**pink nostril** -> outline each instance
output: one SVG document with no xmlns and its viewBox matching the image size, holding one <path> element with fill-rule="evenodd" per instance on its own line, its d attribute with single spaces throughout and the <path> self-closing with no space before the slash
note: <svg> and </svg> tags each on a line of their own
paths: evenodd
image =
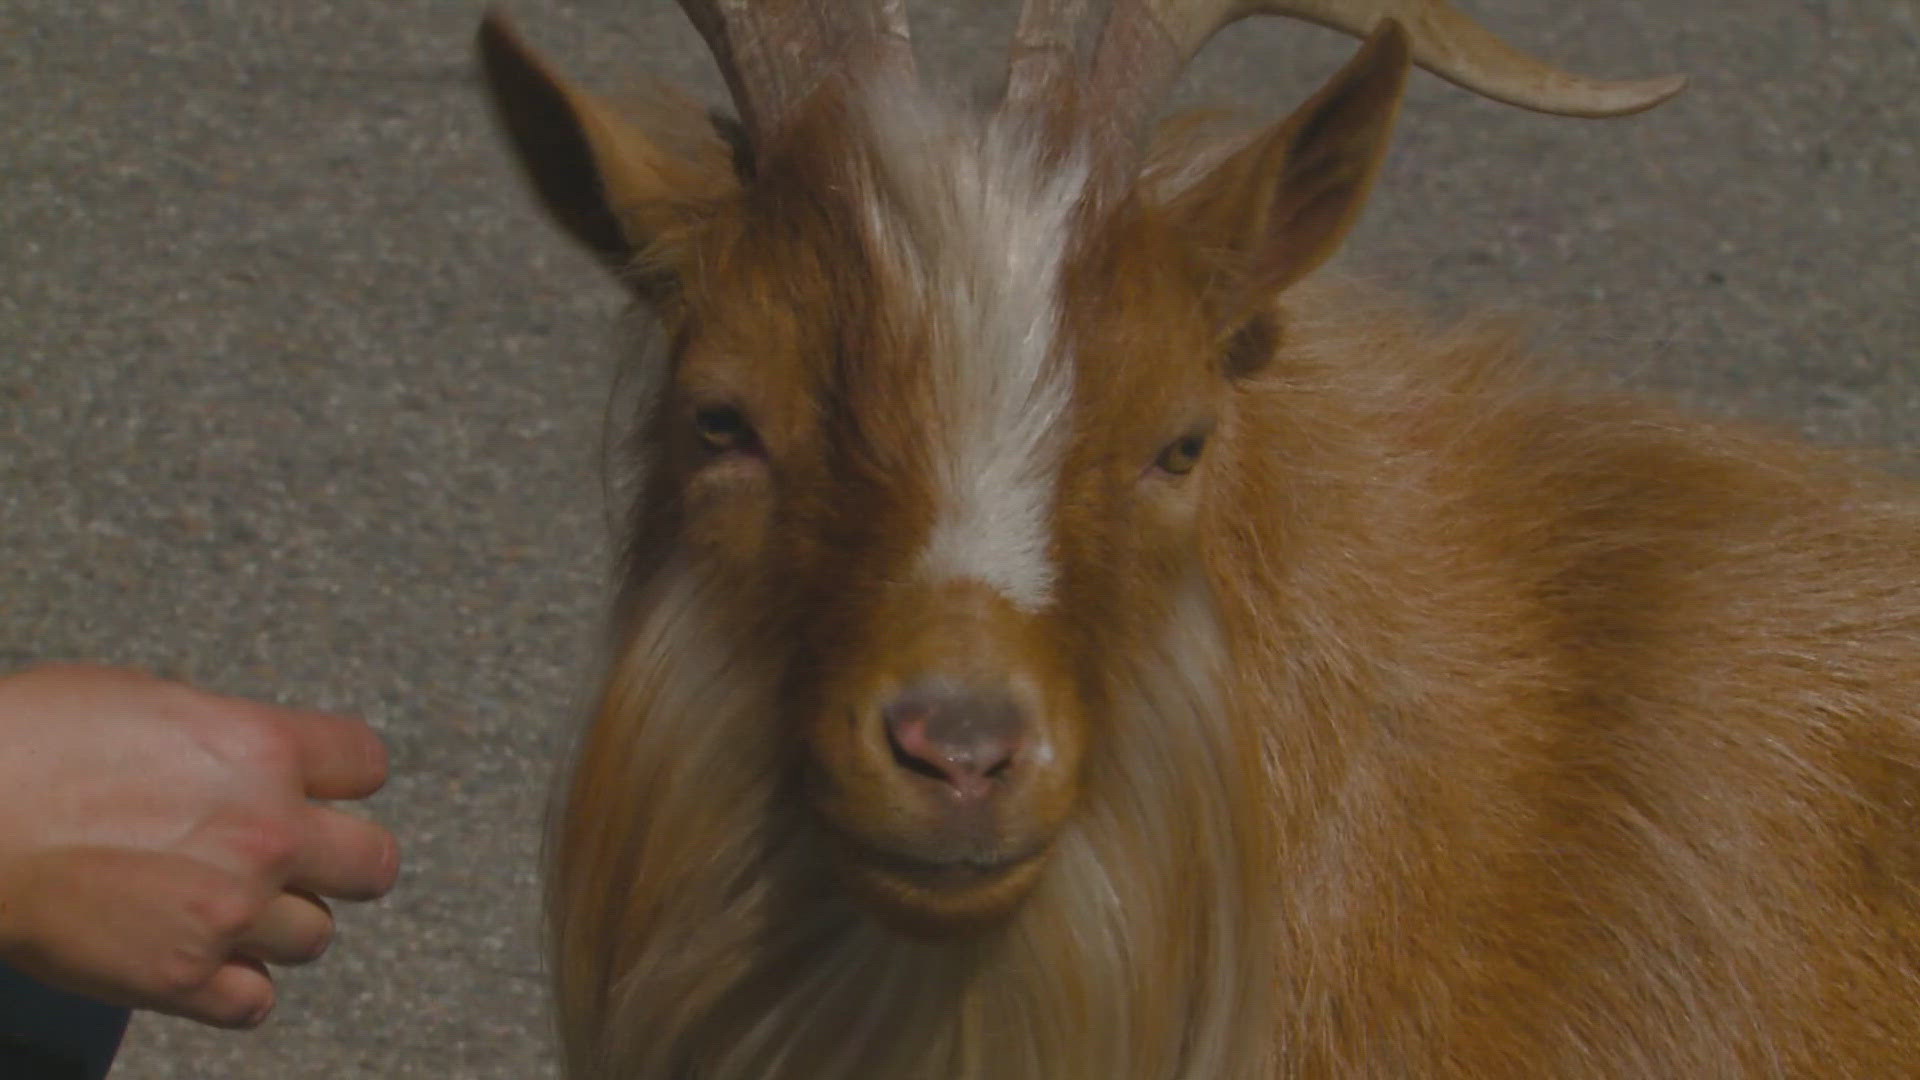
<svg viewBox="0 0 1920 1080">
<path fill-rule="evenodd" d="M 939 680 L 929 680 L 909 688 L 881 710 L 896 762 L 905 770 L 945 782 L 964 798 L 984 798 L 1012 766 L 1024 726 L 1024 711 L 1007 695 Z"/>
</svg>

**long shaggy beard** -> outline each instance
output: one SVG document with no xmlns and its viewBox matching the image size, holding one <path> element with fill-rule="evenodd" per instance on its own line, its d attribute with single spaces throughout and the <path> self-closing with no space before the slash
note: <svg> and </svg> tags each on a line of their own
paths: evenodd
<svg viewBox="0 0 1920 1080">
<path fill-rule="evenodd" d="M 1252 906 L 1266 833 L 1256 744 L 1219 694 L 1225 672 L 1216 619 L 1198 586 L 1183 597 L 1161 636 L 1131 658 L 1114 658 L 1111 729 L 1095 733 L 1082 807 L 1058 840 L 1040 885 L 1005 926 L 963 938 L 924 942 L 879 925 L 839 893 L 794 782 L 794 745 L 776 729 L 778 669 L 770 653 L 727 633 L 696 572 L 670 563 L 654 579 L 583 744 L 562 809 L 549 896 L 567 1074 L 575 1080 L 833 1080 L 840 1077 L 978 1080 L 1056 1080 L 1060 1075 L 1206 1079 L 1264 1076 L 1273 1062 L 1263 1000 L 1271 975 L 1270 914 Z"/>
</svg>

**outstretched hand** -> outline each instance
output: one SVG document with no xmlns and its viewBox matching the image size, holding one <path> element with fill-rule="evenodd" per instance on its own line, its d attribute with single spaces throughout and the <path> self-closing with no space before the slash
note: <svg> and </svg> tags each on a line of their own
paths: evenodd
<svg viewBox="0 0 1920 1080">
<path fill-rule="evenodd" d="M 246 1027 L 264 1020 L 275 1000 L 268 964 L 297 964 L 318 958 L 329 945 L 335 924 L 325 899 L 375 899 L 393 886 L 399 865 L 396 840 L 386 829 L 315 800 L 354 800 L 373 794 L 387 779 L 387 756 L 383 741 L 362 721 L 222 697 L 137 672 L 93 665 L 43 665 L 0 679 L 0 958 L 45 982 L 118 1004 L 172 1013 L 219 1026 Z"/>
</svg>

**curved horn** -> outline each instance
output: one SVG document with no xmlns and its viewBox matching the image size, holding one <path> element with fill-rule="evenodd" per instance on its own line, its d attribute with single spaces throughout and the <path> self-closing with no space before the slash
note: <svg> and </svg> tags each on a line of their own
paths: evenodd
<svg viewBox="0 0 1920 1080">
<path fill-rule="evenodd" d="M 709 45 L 744 124 L 760 140 L 778 129 L 794 107 L 825 79 L 848 64 L 875 64 L 910 74 L 914 63 L 903 0 L 679 0 L 680 6 Z"/>
<path fill-rule="evenodd" d="M 1682 75 L 1631 81 L 1601 81 L 1557 69 L 1517 51 L 1444 0 L 1116 0 L 1090 71 L 1086 100 L 1106 103 L 1110 122 L 1121 131 L 1138 133 L 1189 59 L 1225 24 L 1258 14 L 1291 16 L 1358 36 L 1365 36 L 1383 17 L 1398 20 L 1412 38 L 1414 62 L 1445 79 L 1489 98 L 1535 111 L 1582 117 L 1618 116 L 1643 111 L 1671 97 L 1686 84 Z"/>
</svg>

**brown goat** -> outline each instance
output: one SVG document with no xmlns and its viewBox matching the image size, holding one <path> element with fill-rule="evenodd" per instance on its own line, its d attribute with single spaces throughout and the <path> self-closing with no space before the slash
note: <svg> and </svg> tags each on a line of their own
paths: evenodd
<svg viewBox="0 0 1920 1080">
<path fill-rule="evenodd" d="M 1269 1080 L 1280 1077 L 1887 1077 L 1920 1073 L 1920 497 L 1822 451 L 1557 384 L 1496 329 L 1432 330 L 1355 291 L 1309 279 L 1346 233 L 1376 173 L 1411 60 L 1502 101 L 1598 116 L 1652 106 L 1678 83 L 1598 84 L 1538 67 L 1435 2 L 1119 0 L 1089 35 L 1085 0 L 1030 0 L 1019 21 L 1004 103 L 986 116 L 935 101 L 916 84 L 899 0 L 681 0 L 719 58 L 741 116 L 738 128 L 681 105 L 637 123 L 558 79 L 493 17 L 481 48 L 498 111 L 543 202 L 661 318 L 667 355 L 640 359 L 639 482 L 611 671 L 564 793 L 549 888 L 567 1074 L 609 1080 L 880 1077 L 913 1080 Z M 1236 145 L 1155 158 L 1139 150 L 1150 114 L 1183 62 L 1224 21 L 1282 9 L 1367 36 L 1358 55 L 1292 117 Z"/>
</svg>

